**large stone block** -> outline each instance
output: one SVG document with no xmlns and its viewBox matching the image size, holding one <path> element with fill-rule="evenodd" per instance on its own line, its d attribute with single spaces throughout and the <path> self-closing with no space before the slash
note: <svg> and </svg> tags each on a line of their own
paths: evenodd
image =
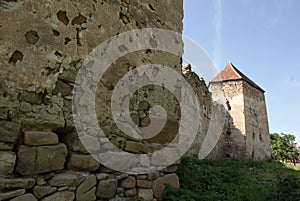
<svg viewBox="0 0 300 201">
<path fill-rule="evenodd" d="M 76 132 L 77 131 L 73 131 L 68 133 L 64 136 L 64 142 L 68 147 L 71 150 L 75 152 L 83 153 L 84 154 L 88 154 L 88 152 L 80 140 Z M 93 147 L 92 145 L 91 147 Z"/>
<path fill-rule="evenodd" d="M 20 105 L 19 111 L 20 109 L 20 111 L 25 113 L 33 111 L 32 110 L 32 105 L 29 103 L 25 102 L 21 102 Z"/>
<path fill-rule="evenodd" d="M 152 187 L 152 182 L 147 180 L 137 180 L 137 187 L 146 188 L 148 189 Z"/>
<path fill-rule="evenodd" d="M 135 177 L 131 176 L 129 176 L 129 177 L 121 181 L 120 186 L 120 187 L 125 188 L 135 188 L 136 184 L 136 180 Z"/>
<path fill-rule="evenodd" d="M 134 189 L 130 189 L 126 191 L 125 192 L 125 196 L 130 197 L 136 196 L 137 195 L 137 191 L 134 187 Z"/>
<path fill-rule="evenodd" d="M 64 128 L 65 124 L 65 120 L 63 115 L 62 113 L 58 114 L 51 114 L 45 111 L 38 111 L 35 113 L 18 114 L 17 119 L 20 121 L 22 121 L 22 125 L 23 125 L 25 129 L 30 130 L 34 128 L 34 129 L 43 130 L 54 130 L 58 128 Z M 47 110 L 49 108 L 44 108 L 44 110 Z"/>
<path fill-rule="evenodd" d="M 120 166 L 120 162 L 117 160 L 111 160 L 111 157 L 114 156 L 118 157 L 123 159 L 124 163 L 122 163 L 122 168 L 123 170 L 130 169 L 140 162 L 138 157 L 132 157 L 126 153 L 117 153 L 117 154 L 113 152 L 109 153 L 101 155 L 101 161 L 105 161 L 105 165 L 108 167 L 118 167 Z"/>
<path fill-rule="evenodd" d="M 178 131 L 178 121 L 168 120 L 167 120 L 165 125 L 163 129 L 161 130 L 159 134 L 158 134 L 153 137 L 146 140 L 148 142 L 152 142 L 162 144 L 170 143 L 177 135 Z M 155 121 L 159 121 L 161 120 L 157 120 Z"/>
<path fill-rule="evenodd" d="M 42 201 L 73 201 L 75 197 L 74 193 L 73 192 L 65 191 L 60 191 L 62 192 L 57 192 L 41 200 Z"/>
<path fill-rule="evenodd" d="M 0 175 L 8 175 L 13 173 L 14 166 L 16 161 L 16 154 L 14 152 L 8 151 L 0 151 Z"/>
<path fill-rule="evenodd" d="M 180 154 L 178 148 L 174 147 L 165 147 L 164 150 L 164 152 L 154 152 L 152 157 L 151 160 L 151 164 L 155 166 L 158 166 L 163 165 L 167 166 L 173 163 L 175 159 L 179 159 L 180 158 Z"/>
<path fill-rule="evenodd" d="M 152 189 L 153 189 L 154 196 L 159 199 L 161 199 L 163 190 L 166 184 L 170 185 L 176 188 L 179 188 L 179 179 L 177 175 L 175 174 L 171 174 L 160 177 L 153 181 Z"/>
<path fill-rule="evenodd" d="M 98 170 L 100 165 L 100 163 L 90 155 L 72 154 L 70 158 L 68 163 L 68 167 L 73 170 L 81 171 L 85 171 L 89 172 Z"/>
<path fill-rule="evenodd" d="M 110 176 L 110 174 L 104 173 L 97 173 L 96 176 L 97 180 L 104 180 L 109 178 Z"/>
<path fill-rule="evenodd" d="M 95 201 L 96 199 L 96 187 L 93 187 L 93 188 L 83 194 L 80 194 L 76 195 L 76 201 L 84 201 L 88 200 L 91 201 Z"/>
<path fill-rule="evenodd" d="M 36 197 L 39 199 L 44 197 L 55 192 L 56 190 L 57 192 L 57 188 L 56 187 L 44 186 L 35 186 L 33 189 L 33 191 Z"/>
<path fill-rule="evenodd" d="M 68 146 L 68 149 L 72 150 L 72 151 L 84 154 L 92 154 L 99 153 L 101 148 L 99 140 L 97 136 L 88 135 L 84 135 L 79 138 L 79 137 L 76 131 L 70 131 L 72 132 L 68 132 L 65 136 L 63 136 L 64 143 Z M 72 122 L 74 121 L 72 120 L 71 120 Z"/>
<path fill-rule="evenodd" d="M 79 180 L 76 174 L 70 173 L 62 173 L 53 177 L 49 182 L 50 185 L 53 186 L 61 187 L 64 186 L 71 187 L 75 187 L 79 185 Z"/>
<path fill-rule="evenodd" d="M 76 77 L 77 73 L 76 69 L 74 67 L 70 67 L 68 70 L 64 70 L 59 76 L 58 78 L 63 81 L 66 82 L 74 82 Z"/>
<path fill-rule="evenodd" d="M 141 198 L 145 199 L 146 200 L 152 200 L 153 198 L 153 190 L 151 189 L 145 189 L 141 188 L 139 189 L 138 190 L 138 197 Z"/>
<path fill-rule="evenodd" d="M 104 199 L 109 199 L 113 198 L 116 192 L 118 183 L 116 179 L 110 179 L 108 180 L 103 180 L 99 182 L 97 189 L 97 197 Z"/>
<path fill-rule="evenodd" d="M 0 179 L 0 192 L 2 191 L 6 191 L 12 189 L 17 189 L 21 188 L 26 189 L 30 189 L 34 186 L 36 182 L 35 179 L 29 178 L 18 178 L 14 179 Z"/>
<path fill-rule="evenodd" d="M 142 142 L 126 141 L 125 151 L 136 153 L 146 153 L 150 152 L 150 150 L 146 145 L 141 143 Z"/>
<path fill-rule="evenodd" d="M 18 161 L 16 170 L 21 174 L 24 175 L 29 175 L 49 172 L 51 171 L 63 169 L 65 161 L 68 151 L 65 145 L 61 143 L 61 144 L 50 146 L 46 146 L 32 147 L 24 145 L 20 145 L 18 152 Z"/>
<path fill-rule="evenodd" d="M 60 80 L 58 80 L 56 84 L 56 86 L 54 90 L 51 92 L 54 94 L 62 93 L 60 94 L 63 96 L 71 95 L 72 91 L 72 90 L 71 86 L 65 83 Z"/>
<path fill-rule="evenodd" d="M 33 146 L 48 145 L 53 145 L 58 144 L 58 137 L 55 133 L 51 132 L 44 131 L 25 131 L 24 134 L 24 144 Z"/>
<path fill-rule="evenodd" d="M 160 172 L 158 171 L 154 171 L 156 172 L 151 172 L 147 174 L 148 181 L 149 180 L 151 181 L 156 179 L 160 176 Z"/>
<path fill-rule="evenodd" d="M 0 193 L 0 201 L 5 200 L 7 199 L 16 197 L 24 194 L 26 191 L 25 189 L 18 189 L 20 190 L 16 190 L 3 193 Z"/>
<path fill-rule="evenodd" d="M 22 195 L 13 199 L 9 200 L 12 201 L 37 201 L 37 200 L 33 194 L 24 194 L 26 195 Z"/>
<path fill-rule="evenodd" d="M 14 122 L 4 121 L 0 121 L 0 141 L 5 142 L 11 143 L 15 143 L 18 137 L 18 136 L 21 126 L 20 124 Z"/>
<path fill-rule="evenodd" d="M 96 200 L 96 187 L 95 187 L 97 182 L 96 177 L 95 175 L 89 175 L 81 185 L 77 188 L 76 195 L 76 200 L 79 201 L 91 200 L 90 201 Z"/>
<path fill-rule="evenodd" d="M 25 91 L 20 94 L 19 95 L 18 97 L 19 101 L 27 102 L 33 104 L 41 104 L 43 96 L 43 94 L 42 93 L 36 94 L 38 93 L 27 92 Z"/>
<path fill-rule="evenodd" d="M 0 150 L 12 150 L 13 148 L 13 144 L 3 143 L 5 142 L 0 142 Z"/>
</svg>

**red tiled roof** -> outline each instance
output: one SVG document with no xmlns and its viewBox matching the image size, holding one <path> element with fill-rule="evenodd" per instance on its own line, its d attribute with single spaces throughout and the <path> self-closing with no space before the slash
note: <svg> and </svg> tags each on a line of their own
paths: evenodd
<svg viewBox="0 0 300 201">
<path fill-rule="evenodd" d="M 212 83 L 221 82 L 232 81 L 243 80 L 245 81 L 252 86 L 262 91 L 262 92 L 266 92 L 255 83 L 240 71 L 230 62 L 228 62 L 222 71 L 215 77 L 209 82 Z"/>
</svg>

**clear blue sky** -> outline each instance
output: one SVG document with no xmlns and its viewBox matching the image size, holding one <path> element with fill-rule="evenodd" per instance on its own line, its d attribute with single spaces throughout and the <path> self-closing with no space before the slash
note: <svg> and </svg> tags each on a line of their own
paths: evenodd
<svg viewBox="0 0 300 201">
<path fill-rule="evenodd" d="M 269 121 L 270 132 L 279 132 L 296 134 L 298 143 L 300 143 L 300 39 L 300 1 L 296 0 L 184 0 L 184 35 L 190 38 L 199 44 L 208 54 L 216 65 L 219 70 L 229 61 L 264 89 L 266 98 Z"/>
</svg>

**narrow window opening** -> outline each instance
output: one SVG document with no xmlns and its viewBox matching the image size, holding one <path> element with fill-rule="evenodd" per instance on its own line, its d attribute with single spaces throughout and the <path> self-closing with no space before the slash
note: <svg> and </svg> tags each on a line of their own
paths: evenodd
<svg viewBox="0 0 300 201">
<path fill-rule="evenodd" d="M 226 101 L 227 109 L 227 110 L 231 110 L 231 106 L 228 100 Z"/>
</svg>

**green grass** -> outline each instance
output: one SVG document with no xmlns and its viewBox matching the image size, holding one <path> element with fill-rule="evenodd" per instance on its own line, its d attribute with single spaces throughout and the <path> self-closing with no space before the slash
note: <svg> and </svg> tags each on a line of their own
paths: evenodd
<svg viewBox="0 0 300 201">
<path fill-rule="evenodd" d="M 264 161 L 240 160 L 227 160 L 223 161 L 199 160 L 189 157 L 187 157 L 182 159 L 177 171 L 180 181 L 181 189 L 175 189 L 169 186 L 168 185 L 164 192 L 164 200 L 179 201 L 205 201 L 215 200 L 218 201 L 260 201 L 272 200 L 285 201 L 300 201 L 300 171 L 297 171 L 298 167 L 283 164 L 278 162 Z"/>
<path fill-rule="evenodd" d="M 297 164 L 297 166 L 295 166 L 291 164 L 285 164 L 286 167 L 297 171 L 300 171 L 300 164 Z"/>
</svg>

